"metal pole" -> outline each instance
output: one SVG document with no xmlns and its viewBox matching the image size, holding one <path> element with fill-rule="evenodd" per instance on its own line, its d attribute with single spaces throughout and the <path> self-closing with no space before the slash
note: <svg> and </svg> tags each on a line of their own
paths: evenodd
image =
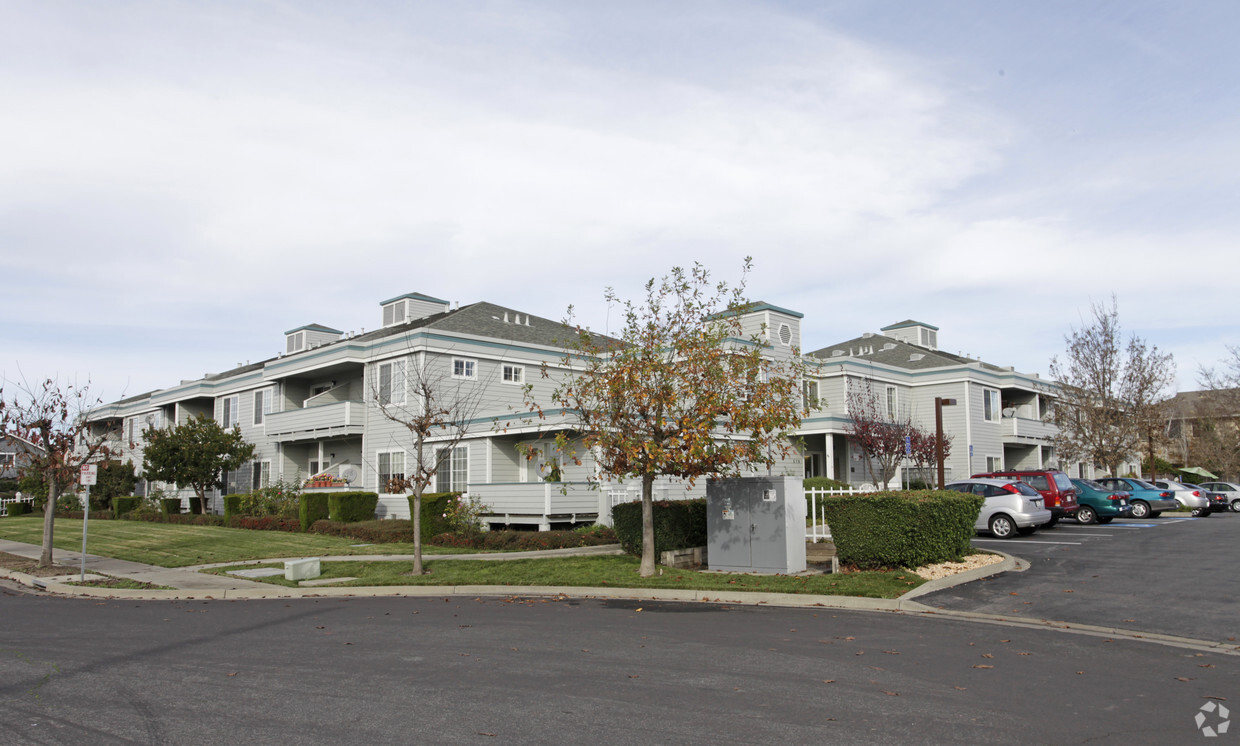
<svg viewBox="0 0 1240 746">
<path fill-rule="evenodd" d="M 935 397 L 936 436 L 937 487 L 940 490 L 944 489 L 945 482 L 944 473 L 943 432 L 942 410 L 943 400 L 941 397 Z"/>
<path fill-rule="evenodd" d="M 85 570 L 88 522 L 90 503 L 90 485 L 87 485 L 83 519 L 82 534 L 81 574 L 80 581 L 85 583 Z"/>
</svg>

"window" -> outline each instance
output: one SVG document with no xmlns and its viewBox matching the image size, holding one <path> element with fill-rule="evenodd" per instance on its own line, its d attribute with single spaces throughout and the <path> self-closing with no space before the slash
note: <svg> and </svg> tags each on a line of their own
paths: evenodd
<svg viewBox="0 0 1240 746">
<path fill-rule="evenodd" d="M 805 410 L 810 411 L 820 409 L 819 388 L 819 382 L 815 381 L 803 381 L 803 403 Z"/>
<path fill-rule="evenodd" d="M 16 464 L 16 454 L 12 452 L 0 453 L 0 471 L 8 469 L 14 468 Z"/>
<path fill-rule="evenodd" d="M 405 403 L 405 361 L 399 360 L 388 363 L 380 364 L 377 371 L 378 379 L 376 385 L 377 400 L 380 405 L 395 404 L 399 405 Z"/>
<path fill-rule="evenodd" d="M 253 425 L 262 425 L 264 422 L 265 415 L 271 413 L 272 407 L 272 389 L 266 389 L 254 392 L 254 408 Z"/>
<path fill-rule="evenodd" d="M 524 383 L 524 370 L 522 366 L 518 366 L 506 364 L 502 366 L 502 382 L 519 385 Z"/>
<path fill-rule="evenodd" d="M 405 478 L 405 455 L 403 451 L 377 452 L 378 484 L 378 491 L 385 494 L 402 493 L 404 488 L 403 482 Z"/>
<path fill-rule="evenodd" d="M 886 388 L 886 411 L 888 420 L 893 422 L 898 419 L 898 396 L 897 387 L 888 385 Z"/>
<path fill-rule="evenodd" d="M 251 490 L 257 490 L 268 485 L 270 479 L 271 461 L 255 461 L 252 465 L 252 471 Z"/>
<path fill-rule="evenodd" d="M 453 378 L 476 380 L 476 361 L 472 360 L 458 358 L 454 358 L 452 362 L 453 370 L 452 374 Z"/>
<path fill-rule="evenodd" d="M 438 466 L 436 476 L 437 492 L 463 492 L 467 491 L 468 475 L 468 446 L 458 446 L 447 453 L 447 449 L 440 449 L 436 451 Z"/>
<path fill-rule="evenodd" d="M 298 333 L 288 335 L 286 342 L 286 354 L 290 354 L 302 350 L 304 345 L 305 332 L 296 332 Z"/>
<path fill-rule="evenodd" d="M 1003 468 L 1001 457 L 986 456 L 986 471 L 989 472 L 1001 471 Z"/>
<path fill-rule="evenodd" d="M 402 300 L 383 307 L 383 326 L 388 326 L 405 322 L 406 306 L 405 301 Z"/>
<path fill-rule="evenodd" d="M 984 401 L 984 420 L 988 422 L 997 422 L 1000 412 L 999 403 L 1000 405 L 999 393 L 997 390 L 989 389 L 983 389 Z"/>
<path fill-rule="evenodd" d="M 126 419 L 125 428 L 126 426 L 126 442 L 132 445 L 136 444 L 135 435 L 135 426 L 136 418 L 131 417 Z"/>
<path fill-rule="evenodd" d="M 222 398 L 222 414 L 221 425 L 225 428 L 231 428 L 239 425 L 239 396 L 234 396 Z"/>
<path fill-rule="evenodd" d="M 919 329 L 919 342 L 921 346 L 932 348 L 937 348 L 937 332 L 923 327 Z"/>
</svg>

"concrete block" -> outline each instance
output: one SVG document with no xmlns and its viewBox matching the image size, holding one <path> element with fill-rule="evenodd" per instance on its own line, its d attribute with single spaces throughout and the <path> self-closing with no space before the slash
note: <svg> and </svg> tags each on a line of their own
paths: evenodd
<svg viewBox="0 0 1240 746">
<path fill-rule="evenodd" d="M 303 558 L 305 559 L 289 560 L 284 562 L 284 575 L 287 581 L 297 581 L 316 578 L 320 576 L 321 572 L 319 558 Z"/>
</svg>

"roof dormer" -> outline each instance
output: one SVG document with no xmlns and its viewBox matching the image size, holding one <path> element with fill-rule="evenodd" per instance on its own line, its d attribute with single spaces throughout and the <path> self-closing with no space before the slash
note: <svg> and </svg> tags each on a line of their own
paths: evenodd
<svg viewBox="0 0 1240 746">
<path fill-rule="evenodd" d="M 925 323 L 912 320 L 906 320 L 882 328 L 881 330 L 886 336 L 908 344 L 913 344 L 932 350 L 938 350 L 937 337 L 938 327 Z"/>
<path fill-rule="evenodd" d="M 439 313 L 447 312 L 450 306 L 449 302 L 418 293 L 409 293 L 386 300 L 381 303 L 383 311 L 382 326 L 386 327 L 405 323 L 409 321 L 427 317 Z"/>
<path fill-rule="evenodd" d="M 309 324 L 285 332 L 286 338 L 286 347 L 285 354 L 291 354 L 338 341 L 344 332 L 317 324 Z"/>
</svg>

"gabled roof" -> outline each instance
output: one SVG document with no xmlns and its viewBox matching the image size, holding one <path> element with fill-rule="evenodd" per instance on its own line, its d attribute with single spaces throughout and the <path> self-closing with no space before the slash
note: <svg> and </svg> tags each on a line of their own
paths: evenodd
<svg viewBox="0 0 1240 746">
<path fill-rule="evenodd" d="M 881 334 L 869 334 L 810 352 L 809 356 L 825 361 L 838 360 L 848 358 L 861 359 L 908 370 L 919 370 L 977 363 L 986 369 L 1005 372 L 1006 369 L 977 360 L 907 343 Z"/>
<path fill-rule="evenodd" d="M 1176 419 L 1190 419 L 1206 417 L 1229 417 L 1240 416 L 1240 389 L 1222 389 L 1218 390 L 1208 390 L 1180 392 L 1167 401 L 1167 411 L 1169 416 Z"/>
<path fill-rule="evenodd" d="M 330 328 L 316 323 L 312 323 L 289 330 L 285 332 L 286 335 L 294 333 L 298 331 L 311 331 L 335 334 L 343 334 L 342 331 Z"/>
<path fill-rule="evenodd" d="M 381 301 L 380 305 L 385 305 L 403 299 L 409 299 L 447 305 L 450 302 L 445 300 L 415 292 L 395 296 L 387 300 Z"/>
<path fill-rule="evenodd" d="M 935 331 L 939 331 L 939 327 L 926 323 L 910 319 L 903 321 L 880 328 L 880 331 L 887 331 L 904 328 L 915 327 L 923 327 Z"/>
</svg>

